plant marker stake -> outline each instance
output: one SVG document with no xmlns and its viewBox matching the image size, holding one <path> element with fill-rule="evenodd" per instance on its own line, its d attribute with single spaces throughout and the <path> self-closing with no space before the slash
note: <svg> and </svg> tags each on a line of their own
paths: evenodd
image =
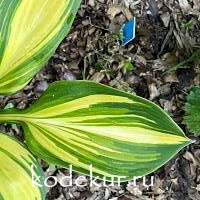
<svg viewBox="0 0 200 200">
<path fill-rule="evenodd" d="M 124 46 L 133 40 L 136 36 L 136 19 L 135 17 L 131 19 L 128 22 L 123 25 L 122 30 L 123 37 L 122 42 L 122 46 Z"/>
</svg>

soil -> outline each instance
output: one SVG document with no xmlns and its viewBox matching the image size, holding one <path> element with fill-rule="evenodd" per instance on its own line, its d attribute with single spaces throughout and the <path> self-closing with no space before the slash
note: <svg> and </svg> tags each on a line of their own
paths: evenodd
<svg viewBox="0 0 200 200">
<path fill-rule="evenodd" d="M 24 90 L 12 96 L 0 98 L 0 106 L 5 107 L 13 106 L 20 108 L 26 108 L 44 92 L 50 83 L 59 80 L 80 80 L 84 79 L 102 83 L 131 93 L 135 93 L 154 102 L 164 109 L 178 124 L 184 131 L 188 137 L 194 138 L 193 134 L 189 132 L 183 121 L 184 112 L 183 107 L 186 101 L 186 96 L 193 85 L 200 85 L 200 63 L 198 59 L 191 63 L 187 63 L 173 71 L 174 66 L 187 58 L 200 47 L 200 1 L 198 0 L 126 0 L 84 0 L 82 4 L 70 33 L 64 40 L 54 55 L 46 65 L 26 87 Z M 198 137 L 195 137 L 196 142 L 185 148 L 176 156 L 165 165 L 155 172 L 147 177 L 148 181 L 153 175 L 155 185 L 146 189 L 139 180 L 138 187 L 134 187 L 132 182 L 124 183 L 120 186 L 108 187 L 86 187 L 80 188 L 76 186 L 67 188 L 63 188 L 59 185 L 50 189 L 47 195 L 47 200 L 61 199 L 96 200 L 154 200 L 172 200 L 196 200 L 200 199 L 200 141 Z M 120 27 L 129 19 L 134 16 L 137 18 L 137 29 L 136 38 L 124 47 L 121 46 L 119 40 Z M 60 177 L 68 174 L 68 170 L 53 166 L 41 161 L 40 161 L 47 175 L 53 175 Z M 5 131 L 23 141 L 23 134 L 20 127 L 16 125 L 9 125 L 5 124 L 0 127 L 1 131 Z M 126 68 L 124 63 L 128 63 L 130 67 Z M 75 172 L 74 177 L 79 176 Z"/>
</svg>

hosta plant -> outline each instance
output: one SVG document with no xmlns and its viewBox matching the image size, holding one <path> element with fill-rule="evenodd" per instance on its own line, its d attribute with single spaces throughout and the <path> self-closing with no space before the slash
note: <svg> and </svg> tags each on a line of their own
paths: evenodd
<svg viewBox="0 0 200 200">
<path fill-rule="evenodd" d="M 23 127 L 26 145 L 32 154 L 50 163 L 68 168 L 72 164 L 75 171 L 89 175 L 89 166 L 93 164 L 93 173 L 101 179 L 105 176 L 110 180 L 114 176 L 123 176 L 125 180 L 129 180 L 134 176 L 143 176 L 152 172 L 168 161 L 182 148 L 191 143 L 184 133 L 164 111 L 153 103 L 135 95 L 130 94 L 96 83 L 85 81 L 61 81 L 51 84 L 45 93 L 26 110 L 14 109 L 0 110 L 0 123 L 17 123 Z M 41 68 L 50 57 L 69 30 L 81 0 L 0 0 L 0 7 L 0 95 L 14 93 L 22 89 Z M 45 189 L 33 188 L 30 183 L 30 168 L 32 163 L 36 166 L 38 174 L 42 174 L 40 168 L 33 157 L 26 149 L 7 136 L 0 134 L 0 185 L 0 199 L 10 199 L 14 196 L 16 200 L 37 199 L 43 199 Z M 22 175 L 14 179 L 10 178 L 15 172 Z M 11 189 L 21 184 L 20 191 Z M 29 198 L 25 197 L 28 192 Z"/>
<path fill-rule="evenodd" d="M 7 94 L 14 93 L 22 89 L 41 68 L 49 58 L 69 31 L 81 0 L 28 0 L 0 0 L 0 94 Z"/>
<path fill-rule="evenodd" d="M 44 179 L 44 175 L 41 168 L 34 157 L 27 149 L 14 139 L 4 134 L 0 133 L 0 200 L 6 199 L 11 200 L 17 199 L 18 200 L 39 199 L 44 199 L 46 191 L 44 187 L 32 187 L 32 178 L 37 179 L 35 178 L 39 176 L 43 178 L 38 181 L 41 185 Z M 34 173 L 32 173 L 30 166 L 34 164 L 35 168 Z"/>
<path fill-rule="evenodd" d="M 93 163 L 93 171 L 96 175 L 109 177 L 116 176 L 126 176 L 128 181 L 133 175 L 138 176 L 147 174 L 155 170 L 168 160 L 178 151 L 190 142 L 184 135 L 178 126 L 158 107 L 152 103 L 139 97 L 129 94 L 95 83 L 83 81 L 59 81 L 50 85 L 48 89 L 39 100 L 32 104 L 28 109 L 22 110 L 11 109 L 4 111 L 0 114 L 0 121 L 21 124 L 24 130 L 26 143 L 30 150 L 39 157 L 51 163 L 67 167 L 72 164 L 77 171 L 88 174 L 89 165 Z"/>
</svg>

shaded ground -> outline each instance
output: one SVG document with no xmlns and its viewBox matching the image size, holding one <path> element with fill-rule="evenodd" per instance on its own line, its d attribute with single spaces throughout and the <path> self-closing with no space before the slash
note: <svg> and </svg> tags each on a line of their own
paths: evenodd
<svg viewBox="0 0 200 200">
<path fill-rule="evenodd" d="M 85 0 L 82 4 L 72 30 L 68 36 L 60 46 L 55 54 L 46 66 L 23 91 L 10 97 L 2 97 L 0 100 L 0 106 L 14 106 L 20 108 L 25 108 L 42 94 L 51 82 L 58 80 L 64 80 L 85 79 L 103 83 L 122 90 L 137 94 L 153 101 L 159 105 L 167 111 L 186 133 L 188 137 L 193 137 L 184 125 L 183 121 L 185 97 L 192 85 L 200 85 L 200 64 L 198 60 L 194 62 L 185 64 L 177 70 L 169 73 L 163 73 L 166 69 L 168 70 L 189 56 L 200 47 L 200 4 L 199 0 L 171 0 L 167 1 L 143 0 L 134 1 L 128 0 L 124 1 L 98 0 Z M 147 189 L 140 184 L 138 187 L 133 187 L 132 183 L 125 183 L 121 187 L 81 188 L 75 187 L 69 188 L 55 187 L 50 190 L 47 196 L 47 200 L 60 199 L 73 199 L 102 200 L 107 199 L 118 200 L 152 199 L 161 200 L 165 199 L 186 200 L 200 200 L 200 143 L 197 137 L 197 142 L 183 150 L 174 158 L 163 167 L 154 173 L 155 179 L 155 186 Z M 137 36 L 135 40 L 125 47 L 121 47 L 118 40 L 120 26 L 131 16 L 137 16 Z M 42 162 L 46 174 L 61 177 L 68 174 L 68 170 L 52 167 Z M 9 131 L 11 135 L 14 135 L 23 141 L 23 136 L 20 127 L 7 125 L 1 126 L 1 130 Z"/>
</svg>

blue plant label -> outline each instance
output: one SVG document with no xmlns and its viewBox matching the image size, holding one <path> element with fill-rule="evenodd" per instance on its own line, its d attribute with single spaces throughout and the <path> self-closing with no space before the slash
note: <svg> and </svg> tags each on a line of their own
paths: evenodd
<svg viewBox="0 0 200 200">
<path fill-rule="evenodd" d="M 133 18 L 125 24 L 123 25 L 122 30 L 123 37 L 122 42 L 122 46 L 126 45 L 127 44 L 133 40 L 135 38 L 136 34 L 136 19 L 135 17 Z"/>
</svg>

